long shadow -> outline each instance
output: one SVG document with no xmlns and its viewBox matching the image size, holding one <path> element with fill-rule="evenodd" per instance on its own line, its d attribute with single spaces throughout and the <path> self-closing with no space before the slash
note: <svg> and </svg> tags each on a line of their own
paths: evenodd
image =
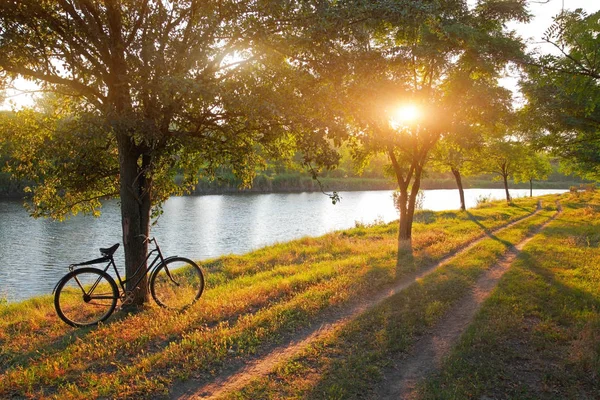
<svg viewBox="0 0 600 400">
<path fill-rule="evenodd" d="M 508 241 L 500 238 L 493 233 L 498 228 L 491 229 L 482 224 L 477 218 L 477 217 L 468 211 L 466 212 L 470 220 L 480 227 L 485 235 L 490 238 L 497 241 L 502 244 L 509 249 L 514 247 L 514 245 Z M 519 222 L 521 219 L 518 220 L 513 222 Z"/>
<path fill-rule="evenodd" d="M 529 209 L 525 207 L 518 205 L 514 203 L 511 203 L 509 206 L 512 208 L 519 209 L 524 211 L 528 211 Z M 538 203 L 538 210 L 539 208 L 539 201 Z"/>
<path fill-rule="evenodd" d="M 245 364 L 243 360 L 234 357 L 231 361 L 222 360 L 227 366 L 224 370 L 214 369 L 212 374 L 200 372 L 199 377 L 192 382 L 176 384 L 171 388 L 176 393 L 192 393 L 215 379 L 215 372 L 218 377 L 218 382 L 224 382 L 230 379 L 235 379 Z M 396 264 L 396 276 L 410 280 L 410 275 L 416 275 L 411 269 L 418 269 L 419 274 L 432 265 L 436 265 L 445 258 L 433 260 L 424 253 L 415 253 L 408 251 L 400 258 L 401 262 Z M 359 292 L 355 292 L 356 298 L 366 295 L 373 290 L 391 288 L 390 284 L 396 285 L 396 279 L 389 274 L 389 270 L 378 265 L 374 264 L 374 260 L 367 259 L 367 264 L 371 266 L 363 279 L 370 283 Z M 308 327 L 296 327 L 293 332 L 284 329 L 277 332 L 280 342 L 286 343 L 293 338 L 295 342 L 300 342 L 312 335 L 323 323 L 331 323 L 327 319 L 333 308 L 341 309 L 337 307 L 329 307 L 311 316 L 312 324 Z M 266 343 L 260 345 L 251 360 L 246 362 L 258 361 L 269 355 L 271 351 L 277 350 Z M 346 302 L 340 307 L 347 308 L 352 308 L 351 302 Z M 493 235 L 497 240 L 507 245 L 513 244 L 502 240 Z M 458 246 L 457 252 L 467 246 Z M 451 293 L 453 289 L 448 287 L 447 293 Z M 341 316 L 337 315 L 335 321 L 340 320 Z M 413 290 L 407 287 L 407 291 Z M 391 250 L 390 254 L 395 253 Z"/>
<path fill-rule="evenodd" d="M 385 375 L 379 372 L 387 367 L 385 361 L 368 362 L 370 356 L 354 349 L 347 349 L 343 352 L 336 352 L 333 361 L 319 370 L 322 376 L 311 389 L 309 398 L 327 398 L 336 392 L 344 393 L 349 397 L 354 397 L 358 390 L 367 398 L 378 398 L 378 392 L 389 383 L 382 380 Z M 521 252 L 518 257 L 528 265 L 528 269 L 544 280 L 549 287 L 555 288 L 556 294 L 551 298 L 544 298 L 542 292 L 534 300 L 540 303 L 539 309 L 546 309 L 544 320 L 549 317 L 564 322 L 565 304 L 569 304 L 571 312 L 581 309 L 582 313 L 600 309 L 600 299 L 588 291 L 566 285 L 558 280 L 555 273 L 538 264 L 533 255 L 527 252 Z M 396 309 L 402 306 L 401 296 L 380 307 L 376 313 L 381 322 L 377 324 L 364 323 L 365 327 L 371 327 L 372 331 L 357 333 L 363 338 L 386 338 L 376 345 L 365 342 L 362 347 L 370 346 L 374 350 L 393 357 L 401 357 L 426 328 L 424 324 L 409 334 L 401 332 L 402 321 L 396 322 Z M 529 377 L 532 381 L 543 381 L 545 376 L 551 376 L 553 366 L 563 360 L 568 360 L 570 355 L 567 348 L 554 348 L 551 355 L 540 355 L 536 339 L 527 337 L 522 330 L 515 330 L 516 340 L 507 340 L 506 343 L 512 346 L 522 346 L 518 349 L 511 349 L 522 354 L 538 354 L 538 357 L 555 357 L 535 365 L 544 365 L 545 370 L 524 370 L 522 374 L 535 374 Z M 571 376 L 573 380 L 580 381 L 584 391 L 592 399 L 598 392 L 598 383 L 594 379 L 582 380 L 580 376 Z M 475 361 L 482 356 L 475 348 L 472 356 Z M 363 322 L 374 317 L 367 315 L 359 317 Z M 510 377 L 503 375 L 503 380 L 510 386 Z M 361 370 L 353 370 L 353 365 L 361 365 Z M 515 381 L 524 379 L 522 375 L 515 377 Z M 535 392 L 526 397 L 536 398 Z M 496 365 L 496 369 L 503 370 L 502 366 Z M 352 333 L 341 332 L 342 336 Z M 367 374 L 361 371 L 372 371 Z"/>
<path fill-rule="evenodd" d="M 453 253 L 461 251 L 471 243 L 466 243 L 465 245 L 459 246 L 450 252 L 447 256 L 440 259 L 435 259 L 430 257 L 425 253 L 421 254 L 417 257 L 413 248 L 400 250 L 398 251 L 396 267 L 396 276 L 398 280 L 405 275 L 424 269 L 429 268 L 447 258 L 453 256 Z M 510 222 L 506 225 L 492 228 L 488 228 L 479 221 L 479 217 L 467 211 L 465 211 L 469 219 L 482 229 L 484 235 L 504 245 L 508 251 L 515 248 L 511 241 L 503 240 L 493 233 L 503 229 L 508 225 L 518 222 L 534 214 L 532 213 L 528 214 L 522 217 Z M 541 205 L 538 201 L 538 211 Z M 529 209 L 520 207 L 524 210 L 529 211 Z M 456 216 L 456 213 L 451 213 L 451 215 Z M 473 242 L 480 239 L 475 238 Z"/>
<path fill-rule="evenodd" d="M 424 288 L 422 282 L 417 282 L 404 290 L 391 296 L 372 309 L 356 317 L 352 323 L 344 327 L 331 342 L 334 348 L 339 343 L 343 343 L 342 348 L 331 350 L 332 357 L 324 363 L 318 360 L 311 367 L 322 375 L 306 393 L 306 398 L 379 398 L 378 391 L 383 383 L 383 371 L 390 366 L 389 361 L 392 357 L 397 357 L 406 352 L 420 336 L 426 333 L 431 326 L 428 315 L 433 306 L 449 301 L 458 288 L 466 293 L 469 286 L 459 277 L 450 272 L 440 277 L 433 286 L 428 285 Z"/>
<path fill-rule="evenodd" d="M 337 397 L 352 397 L 371 398 L 378 398 L 377 394 L 383 385 L 390 385 L 381 379 L 385 376 L 380 371 L 387 366 L 385 361 L 371 361 L 368 354 L 351 346 L 343 351 L 335 351 L 335 356 L 330 363 L 319 365 L 318 370 L 321 376 L 308 391 L 307 398 L 322 398 Z M 342 338 L 347 335 L 356 335 L 364 340 L 360 346 L 361 350 L 370 347 L 375 351 L 397 357 L 406 351 L 417 336 L 424 331 L 424 325 L 407 334 L 401 330 L 402 321 L 396 321 L 398 309 L 402 307 L 419 307 L 403 300 L 403 295 L 400 293 L 388 299 L 375 310 L 357 317 L 357 324 L 347 327 L 339 334 Z M 548 287 L 555 288 L 557 294 L 548 299 L 543 296 L 550 291 L 543 289 L 534 300 L 542 304 L 534 309 L 546 309 L 548 314 L 554 318 L 562 320 L 565 309 L 565 304 L 569 304 L 569 309 L 572 313 L 571 306 L 582 313 L 600 309 L 600 297 L 580 288 L 569 286 L 558 280 L 555 272 L 539 264 L 534 255 L 527 251 L 521 251 L 518 257 L 521 264 L 545 281 Z M 518 336 L 518 340 L 509 341 L 505 343 L 523 345 L 534 354 L 539 353 L 538 343 L 525 341 L 521 330 L 517 330 L 513 333 Z M 568 349 L 560 349 L 565 351 L 564 358 L 547 362 L 548 371 L 527 370 L 523 372 L 537 374 L 534 380 L 541 382 L 555 361 L 569 360 Z M 590 379 L 584 385 L 587 393 L 592 399 L 599 389 L 597 380 Z M 474 349 L 473 359 L 481 359 L 481 353 L 476 354 L 478 350 Z M 360 370 L 353 369 L 353 365 L 360 365 Z M 377 318 L 379 323 L 368 322 Z M 376 344 L 372 344 L 376 340 L 381 340 Z M 552 231 L 546 233 L 551 236 Z M 443 289 L 437 293 L 444 293 Z M 575 380 L 581 377 L 574 376 Z"/>
<path fill-rule="evenodd" d="M 96 326 L 81 328 L 68 328 L 69 330 L 48 341 L 41 341 L 38 346 L 26 352 L 18 351 L 7 351 L 3 350 L 0 354 L 0 373 L 3 374 L 13 368 L 21 368 L 25 369 L 29 367 L 39 360 L 60 352 L 68 348 L 71 344 L 84 339 L 99 327 Z M 142 308 L 133 308 L 121 311 L 117 310 L 109 319 L 101 324 L 101 326 L 107 326 L 124 320 L 133 315 L 145 312 Z M 38 337 L 43 336 L 45 331 L 51 327 L 47 324 L 40 328 L 29 331 L 26 333 L 34 334 Z M 8 331 L 18 329 L 22 321 L 17 321 L 13 324 L 9 325 L 5 328 Z M 50 325 L 58 324 L 62 324 L 57 315 Z"/>
<path fill-rule="evenodd" d="M 581 352 L 588 352 L 590 357 L 598 357 L 598 345 L 597 336 L 586 334 L 582 325 L 582 315 L 586 315 L 586 321 L 600 321 L 600 296 L 588 290 L 567 284 L 560 278 L 561 271 L 548 269 L 537 259 L 535 254 L 525 251 L 519 254 L 520 267 L 535 276 L 524 279 L 530 282 L 540 279 L 544 284 L 521 288 L 517 286 L 506 286 L 503 290 L 508 292 L 508 297 L 517 297 L 523 299 L 525 310 L 535 310 L 533 316 L 526 314 L 522 316 L 522 328 L 516 328 L 505 332 L 494 339 L 494 343 L 487 356 L 496 360 L 492 368 L 496 371 L 503 371 L 499 380 L 488 376 L 489 381 L 499 382 L 499 386 L 494 387 L 495 393 L 505 393 L 509 398 L 512 390 L 522 382 L 548 382 L 541 388 L 533 385 L 529 392 L 519 392 L 518 398 L 573 398 L 573 385 L 564 387 L 562 382 L 577 382 L 577 398 L 596 398 L 600 390 L 600 384 L 590 371 L 578 365 L 571 346 L 575 343 L 581 344 L 576 337 L 589 339 L 586 347 L 581 348 Z M 540 345 L 540 335 L 554 325 L 563 332 L 567 331 L 569 340 L 565 339 L 555 342 L 553 338 L 549 347 Z M 475 347 L 473 351 L 461 354 L 461 360 L 480 365 L 485 369 L 490 367 L 481 360 L 483 348 Z M 517 354 L 521 362 L 516 362 L 508 354 Z M 449 382 L 466 377 L 449 376 Z M 558 385 L 553 384 L 553 377 L 559 376 Z M 597 330 L 596 323 L 588 329 Z M 452 365 L 453 359 L 449 358 L 447 364 Z M 551 237 L 552 231 L 546 232 Z M 498 360 L 502 360 L 506 368 Z M 540 323 L 541 331 L 537 329 Z M 536 369 L 529 366 L 536 365 Z"/>
</svg>

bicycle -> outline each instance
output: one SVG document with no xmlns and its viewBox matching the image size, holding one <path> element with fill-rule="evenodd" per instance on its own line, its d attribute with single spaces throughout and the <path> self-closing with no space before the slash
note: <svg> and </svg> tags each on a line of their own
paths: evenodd
<svg viewBox="0 0 600 400">
<path fill-rule="evenodd" d="M 115 264 L 113 256 L 119 245 L 118 243 L 108 248 L 99 248 L 102 257 L 80 263 L 69 265 L 69 272 L 57 283 L 53 291 L 55 308 L 58 315 L 64 322 L 74 327 L 84 327 L 96 325 L 108 319 L 115 310 L 119 299 L 123 305 L 132 304 L 134 296 L 134 292 L 126 290 L 125 285 L 130 282 L 135 282 L 132 287 L 137 288 L 143 277 L 150 273 L 148 284 L 150 292 L 155 302 L 161 307 L 184 311 L 199 299 L 204 289 L 204 274 L 196 263 L 186 258 L 176 256 L 164 258 L 156 239 L 145 238 L 145 242 L 154 244 L 154 249 L 148 252 L 146 259 L 139 265 L 132 276 L 122 278 Z M 120 290 L 115 281 L 107 272 L 111 265 L 118 279 Z M 86 266 L 108 262 L 103 269 Z M 151 263 L 147 264 L 152 254 L 156 254 Z"/>
</svg>

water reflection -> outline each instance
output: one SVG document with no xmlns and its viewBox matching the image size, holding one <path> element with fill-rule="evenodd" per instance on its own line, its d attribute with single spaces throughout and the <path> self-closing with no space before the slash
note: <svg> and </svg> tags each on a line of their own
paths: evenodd
<svg viewBox="0 0 600 400">
<path fill-rule="evenodd" d="M 398 217 L 392 204 L 392 191 L 341 192 L 342 201 L 334 206 L 327 196 L 318 193 L 223 195 L 172 198 L 164 204 L 164 213 L 151 229 L 166 255 L 179 255 L 201 260 L 231 253 L 241 254 L 277 242 L 283 242 L 304 236 L 317 236 L 330 231 L 354 226 L 356 221 L 368 223 L 378 220 L 389 222 Z M 12 301 L 20 300 L 36 295 L 50 293 L 58 279 L 66 273 L 68 264 L 98 257 L 98 248 L 121 242 L 120 214 L 117 201 L 105 203 L 101 218 L 77 216 L 63 223 L 46 220 L 35 220 L 29 217 L 18 201 L 0 200 L 0 295 Z M 459 205 L 457 192 L 453 190 L 426 191 L 424 208 L 432 210 L 458 209 Z M 490 195 L 495 198 L 502 198 L 504 194 L 501 189 L 468 189 L 466 193 L 467 207 L 475 206 L 477 197 Z M 118 266 L 123 264 L 122 246 L 115 255 Z M 514 190 L 510 193 L 515 197 L 527 195 L 527 190 Z M 546 191 L 538 190 L 537 195 L 560 192 L 555 190 Z"/>
</svg>

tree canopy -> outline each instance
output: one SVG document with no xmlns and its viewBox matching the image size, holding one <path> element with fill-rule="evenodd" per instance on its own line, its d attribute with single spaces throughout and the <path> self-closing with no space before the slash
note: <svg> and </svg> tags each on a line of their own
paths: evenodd
<svg viewBox="0 0 600 400">
<path fill-rule="evenodd" d="M 481 1 L 473 8 L 469 8 L 466 1 L 437 2 L 389 1 L 368 2 L 330 2 L 319 13 L 321 20 L 309 30 L 311 39 L 319 45 L 305 49 L 307 62 L 299 65 L 320 78 L 321 85 L 331 87 L 329 105 L 336 117 L 346 122 L 350 141 L 355 144 L 356 159 L 367 159 L 382 152 L 387 155 L 399 189 L 400 226 L 399 243 L 410 243 L 413 212 L 422 174 L 430 152 L 440 138 L 454 133 L 459 135 L 482 124 L 493 123 L 499 108 L 505 107 L 508 99 L 506 92 L 498 88 L 497 79 L 506 62 L 522 53 L 523 44 L 503 27 L 511 19 L 526 20 L 528 16 L 521 1 Z M 422 116 L 412 121 L 394 121 L 396 110 L 401 106 L 416 108 Z"/>
<path fill-rule="evenodd" d="M 60 218 L 70 212 L 97 212 L 102 197 L 120 197 L 127 274 L 132 273 L 148 252 L 142 236 L 148 235 L 152 207 L 195 182 L 198 171 L 210 175 L 216 167 L 227 166 L 248 183 L 255 170 L 268 158 L 288 157 L 300 149 L 305 164 L 331 166 L 339 159 L 331 145 L 350 139 L 357 160 L 383 153 L 388 157 L 400 191 L 400 244 L 410 242 L 414 205 L 429 152 L 441 138 L 477 130 L 487 123 L 494 123 L 507 102 L 506 92 L 498 88 L 497 79 L 507 62 L 522 54 L 523 45 L 506 27 L 507 21 L 528 19 L 524 0 L 481 0 L 472 8 L 463 0 L 302 1 L 166 0 L 10 0 L 0 3 L 0 80 L 19 76 L 38 81 L 50 94 L 37 111 L 24 111 L 16 116 L 19 122 L 5 125 L 17 144 L 10 171 L 34 182 L 31 213 Z M 414 121 L 393 121 L 395 110 L 401 105 L 416 107 L 423 116 Z M 172 178 L 183 171 L 184 185 L 176 185 Z M 145 297 L 143 288 L 135 298 L 140 304 Z"/>
<path fill-rule="evenodd" d="M 291 154 L 291 149 L 301 147 L 306 161 L 330 165 L 337 160 L 326 139 L 326 130 L 333 126 L 321 121 L 318 108 L 305 106 L 318 91 L 311 74 L 290 74 L 291 66 L 287 57 L 266 44 L 266 38 L 278 36 L 289 24 L 288 16 L 311 5 L 275 2 L 133 0 L 129 1 L 47 0 L 11 0 L 0 3 L 0 78 L 23 77 L 38 81 L 44 90 L 55 94 L 52 107 L 39 114 L 26 112 L 18 116 L 25 124 L 12 131 L 20 145 L 12 170 L 40 184 L 34 187 L 32 210 L 35 215 L 61 216 L 72 211 L 96 212 L 99 198 L 119 195 L 121 206 L 125 256 L 128 274 L 146 257 L 146 246 L 142 236 L 148 235 L 151 207 L 180 190 L 171 179 L 176 171 L 185 171 L 186 183 L 193 183 L 199 169 L 209 174 L 216 166 L 227 165 L 247 182 L 266 155 L 274 157 Z M 142 302 L 146 294 L 141 290 L 136 302 Z M 22 141 L 17 135 L 29 135 Z M 304 88 L 300 98 L 298 88 Z"/>
<path fill-rule="evenodd" d="M 544 40 L 554 45 L 557 54 L 546 54 L 536 57 L 534 62 L 527 69 L 527 78 L 520 83 L 528 103 L 523 111 L 526 126 L 539 147 L 551 149 L 552 153 L 566 161 L 572 171 L 591 178 L 600 179 L 600 59 L 597 52 L 600 47 L 600 11 L 587 16 L 583 10 L 565 11 L 555 18 L 554 24 L 545 33 Z"/>
</svg>

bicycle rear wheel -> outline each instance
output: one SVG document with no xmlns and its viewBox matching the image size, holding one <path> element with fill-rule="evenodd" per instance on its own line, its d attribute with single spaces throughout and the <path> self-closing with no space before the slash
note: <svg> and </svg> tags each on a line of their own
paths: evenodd
<svg viewBox="0 0 600 400">
<path fill-rule="evenodd" d="M 152 275 L 150 279 L 150 288 L 151 294 L 157 304 L 163 307 L 176 310 L 183 310 L 187 308 L 198 300 L 202 294 L 204 289 L 204 276 L 199 266 L 189 259 L 178 257 L 174 257 L 161 264 Z"/>
<path fill-rule="evenodd" d="M 93 268 L 81 268 L 67 274 L 58 284 L 55 292 L 54 303 L 57 314 L 63 321 L 72 326 L 77 327 L 93 326 L 107 319 L 113 313 L 120 295 L 115 281 L 104 271 Z"/>
</svg>

